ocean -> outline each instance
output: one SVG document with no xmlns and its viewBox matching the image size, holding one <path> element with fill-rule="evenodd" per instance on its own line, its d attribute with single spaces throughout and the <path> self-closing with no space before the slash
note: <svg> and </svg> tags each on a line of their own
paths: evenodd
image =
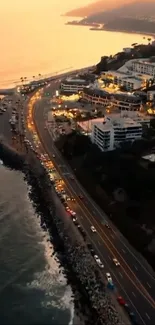
<svg viewBox="0 0 155 325">
<path fill-rule="evenodd" d="M 58 260 L 55 256 L 51 256 L 53 251 L 52 245 L 48 240 L 48 233 L 44 232 L 40 226 L 39 217 L 35 213 L 34 209 L 28 195 L 29 188 L 23 178 L 23 174 L 19 172 L 10 170 L 0 164 L 0 179 L 1 183 L 0 192 L 0 324 L 10 325 L 15 324 L 26 325 L 30 324 L 71 325 L 74 317 L 74 309 L 73 294 L 70 286 L 67 285 L 63 270 Z"/>
</svg>

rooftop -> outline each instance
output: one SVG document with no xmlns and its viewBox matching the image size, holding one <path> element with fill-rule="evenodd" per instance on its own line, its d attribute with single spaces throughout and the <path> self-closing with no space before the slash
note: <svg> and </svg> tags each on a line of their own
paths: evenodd
<svg viewBox="0 0 155 325">
<path fill-rule="evenodd" d="M 155 62 L 154 62 L 149 59 L 141 60 L 142 59 L 138 59 L 132 63 L 148 64 L 154 66 L 155 66 Z"/>
<path fill-rule="evenodd" d="M 134 95 L 130 93 L 119 92 L 115 93 L 113 92 L 111 93 L 107 91 L 96 88 L 88 87 L 90 88 L 84 88 L 84 92 L 89 95 L 92 96 L 101 97 L 106 98 L 104 97 L 114 100 L 124 101 L 126 102 L 137 103 L 141 102 L 141 99 L 137 96 Z"/>
<path fill-rule="evenodd" d="M 92 130 L 94 125 L 97 125 L 98 128 L 105 131 L 110 131 L 113 126 L 114 130 L 116 128 L 122 129 L 124 128 L 141 127 L 141 123 L 146 120 L 144 118 L 137 115 L 133 115 L 133 117 L 125 116 L 123 117 L 119 114 L 113 114 L 109 115 L 106 115 L 106 117 L 99 118 L 85 121 L 83 122 L 78 122 L 78 124 L 84 131 L 88 133 L 92 132 Z"/>
<path fill-rule="evenodd" d="M 88 85 L 89 83 L 87 80 L 78 78 L 67 78 L 63 80 L 62 83 L 67 85 L 68 84 L 72 84 L 72 85 L 74 84 L 77 85 L 75 84 L 79 85 L 77 84 L 84 85 Z"/>
</svg>

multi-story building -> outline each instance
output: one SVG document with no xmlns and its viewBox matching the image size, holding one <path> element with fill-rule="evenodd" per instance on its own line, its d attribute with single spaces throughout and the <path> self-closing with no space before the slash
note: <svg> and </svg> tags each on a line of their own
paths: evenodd
<svg viewBox="0 0 155 325">
<path fill-rule="evenodd" d="M 127 91 L 131 91 L 131 92 L 135 90 L 140 89 L 143 85 L 143 80 L 135 76 L 134 76 L 132 72 L 128 71 L 128 73 L 124 73 L 119 71 L 109 71 L 102 73 L 103 80 L 105 78 L 108 78 L 113 84 L 118 86 L 119 87 L 124 87 Z"/>
<path fill-rule="evenodd" d="M 152 62 L 146 59 L 147 60 L 136 60 L 132 62 L 132 70 L 138 73 L 146 75 L 149 75 L 153 77 L 155 76 L 155 62 Z"/>
<path fill-rule="evenodd" d="M 119 117 L 117 118 L 113 118 L 107 117 L 101 122 L 97 122 L 92 123 L 92 129 L 91 138 L 92 142 L 98 146 L 101 151 L 111 151 L 119 147 L 120 143 L 128 141 L 134 141 L 141 138 L 142 136 L 142 126 L 140 122 L 137 122 L 130 118 L 123 118 Z"/>
<path fill-rule="evenodd" d="M 91 83 L 87 81 L 88 80 L 73 78 L 75 79 L 71 78 L 68 78 L 66 79 L 61 82 L 61 86 L 60 87 L 62 92 L 67 93 L 75 94 L 81 92 L 84 88 L 85 87 L 86 87 Z"/>
<path fill-rule="evenodd" d="M 110 94 L 107 92 L 106 91 L 91 87 L 89 88 L 84 88 L 82 93 L 82 97 L 83 101 L 85 101 L 92 104 L 97 105 L 105 106 L 109 105 L 110 99 Z"/>
<path fill-rule="evenodd" d="M 121 110 L 133 110 L 137 111 L 140 110 L 141 106 L 141 100 L 140 98 L 136 96 L 123 93 L 109 93 L 103 90 L 91 88 L 84 88 L 82 95 L 82 99 L 87 102 L 92 104 L 95 105 L 105 106 L 105 107 L 110 105 L 115 107 Z"/>
</svg>

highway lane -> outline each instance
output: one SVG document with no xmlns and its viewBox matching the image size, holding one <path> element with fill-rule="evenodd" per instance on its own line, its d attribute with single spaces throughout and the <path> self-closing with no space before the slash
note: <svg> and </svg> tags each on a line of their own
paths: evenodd
<svg viewBox="0 0 155 325">
<path fill-rule="evenodd" d="M 121 280 L 122 286 L 125 290 L 126 292 L 126 287 L 128 287 L 127 292 L 128 290 L 127 294 L 129 297 L 130 301 L 136 299 L 136 302 L 133 304 L 136 306 L 137 312 L 139 309 L 139 314 L 143 314 L 144 323 L 149 324 L 153 323 L 152 322 L 152 318 L 153 320 L 155 315 L 154 313 L 154 309 L 146 298 L 142 293 L 141 291 L 128 275 L 123 271 L 121 266 L 121 271 L 120 271 L 122 275 Z M 46 149 L 46 150 L 50 155 L 52 157 L 53 152 L 56 153 L 55 151 L 53 151 L 51 138 L 46 129 L 44 131 L 43 111 L 38 110 L 37 113 L 37 117 L 35 113 L 35 117 L 39 128 L 39 130 L 41 133 L 42 139 L 45 145 Z M 103 246 L 103 236 L 104 235 L 99 232 L 101 231 L 96 228 L 98 232 L 97 236 L 101 235 L 100 236 L 100 242 L 99 240 L 95 241 L 93 239 L 93 243 L 98 246 L 98 254 L 101 258 L 101 253 L 102 255 L 102 260 L 106 258 L 106 260 L 108 260 L 109 252 L 109 245 L 107 248 L 107 255 L 103 252 L 105 252 L 106 243 L 105 241 Z M 82 223 L 84 219 L 86 223 L 84 226 L 86 230 L 90 229 L 90 224 L 87 223 L 90 222 L 86 212 L 83 212 L 83 208 L 80 214 L 78 215 L 82 215 L 82 219 L 81 221 Z M 57 162 L 57 166 L 61 164 L 62 164 L 62 162 L 58 156 Z M 116 276 L 116 284 L 118 281 L 118 276 Z M 150 317 L 150 321 L 146 315 L 146 313 Z M 74 181 L 73 180 L 71 187 L 72 185 L 73 187 Z M 112 253 L 112 257 L 113 256 L 117 255 Z M 112 267 L 111 265 L 110 269 L 110 271 Z M 80 204 L 81 206 L 81 202 L 80 200 Z M 63 175 L 62 178 L 64 178 Z M 72 190 L 71 191 L 73 194 Z M 79 193 L 78 191 L 77 194 Z M 139 281 L 138 284 L 139 286 Z"/>
<path fill-rule="evenodd" d="M 96 218 L 97 219 L 101 222 L 106 221 L 112 226 L 112 230 L 113 234 L 111 234 L 112 240 L 114 241 L 114 245 L 117 245 L 117 249 L 124 255 L 126 254 L 125 258 L 128 263 L 131 263 L 133 267 L 133 271 L 138 277 L 142 277 L 142 281 L 146 287 L 146 288 L 150 294 L 155 300 L 155 275 L 152 269 L 148 266 L 143 257 L 142 258 L 127 241 L 109 219 L 108 217 L 91 198 L 85 190 L 81 185 L 75 177 L 75 182 L 82 193 L 87 199 L 85 201 L 85 205 L 89 210 L 90 204 L 91 206 L 92 214 L 94 214 Z M 60 83 L 56 81 L 55 80 L 55 84 L 51 87 L 51 94 L 57 89 L 58 89 Z M 65 161 L 64 163 L 67 169 L 67 171 L 73 174 L 73 172 L 70 167 Z M 145 282 L 146 272 L 148 275 L 146 283 Z M 58 156 L 59 155 L 61 154 L 57 152 Z M 141 271 L 139 276 L 139 273 L 140 269 Z M 114 240 L 116 238 L 119 240 Z M 131 262 L 131 257 L 132 259 L 132 263 Z M 143 268 L 143 273 L 142 271 Z"/>
<path fill-rule="evenodd" d="M 92 212 L 100 222 L 106 221 L 112 226 L 112 230 L 113 234 L 110 235 L 118 238 L 118 241 L 115 243 L 118 245 L 118 249 L 122 252 L 123 255 L 127 253 L 127 258 L 130 264 L 130 257 L 132 254 L 132 259 L 133 263 L 132 264 L 136 275 L 139 276 L 139 270 L 142 269 L 144 270 L 144 274 L 147 273 L 149 277 L 148 276 L 149 281 L 146 282 L 146 286 L 149 291 L 149 292 L 154 298 L 155 300 L 155 276 L 154 272 L 141 255 L 137 252 L 134 249 L 129 243 L 122 235 L 114 225 L 111 220 L 109 220 L 108 216 L 102 211 L 100 207 L 96 204 L 78 181 L 75 177 L 75 182 L 82 192 L 85 197 L 87 198 L 85 201 L 85 205 L 89 208 L 91 203 L 92 211 Z M 60 84 L 60 82 L 56 80 L 55 81 L 50 87 L 48 86 L 50 94 L 52 95 L 55 91 L 55 90 L 59 88 Z M 72 174 L 73 172 L 70 167 L 65 161 L 64 163 L 68 171 Z M 143 274 L 141 273 L 142 278 L 143 278 Z M 59 151 L 57 154 L 60 155 Z"/>
<path fill-rule="evenodd" d="M 79 183 L 75 179 L 72 183 L 68 177 L 67 182 L 70 182 L 73 189 L 76 194 L 82 194 L 86 197 L 86 201 L 80 203 L 83 207 L 94 223 L 95 226 L 99 227 L 99 230 L 109 243 L 112 250 L 116 256 L 124 266 L 125 268 L 130 267 L 127 265 L 131 265 L 130 272 L 130 276 L 135 278 L 137 283 L 137 280 L 141 282 L 143 286 L 141 288 L 153 303 L 154 305 L 155 291 L 155 281 L 151 273 L 149 273 L 147 269 L 139 262 L 133 253 L 130 248 L 128 250 L 126 245 L 122 242 L 122 237 L 120 241 L 119 232 L 116 236 L 116 232 L 111 231 L 111 232 L 100 223 L 100 217 L 98 217 L 98 210 L 96 211 L 92 200 L 88 200 L 88 197 L 81 187 Z M 59 164 L 62 164 L 66 166 L 66 170 L 72 175 L 72 170 L 68 167 L 66 163 L 58 151 L 53 148 L 55 150 L 56 156 L 59 160 Z M 43 120 L 43 115 L 39 118 Z M 91 215 L 90 212 L 90 207 L 91 209 Z M 92 219 L 92 214 L 94 218 Z M 153 300 L 150 298 L 153 297 Z M 50 141 L 52 142 L 52 138 Z M 39 111 L 42 112 L 42 110 Z"/>
</svg>

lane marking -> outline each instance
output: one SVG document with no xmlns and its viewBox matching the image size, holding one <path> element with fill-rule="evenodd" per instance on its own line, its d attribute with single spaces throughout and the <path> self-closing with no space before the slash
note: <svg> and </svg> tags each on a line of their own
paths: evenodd
<svg viewBox="0 0 155 325">
<path fill-rule="evenodd" d="M 123 274 L 122 276 L 121 272 L 119 272 L 120 275 L 123 279 Z"/>
<path fill-rule="evenodd" d="M 98 212 L 101 217 L 103 218 L 103 213 L 100 209 L 92 199 L 88 193 L 87 193 L 83 187 L 78 181 L 75 177 L 75 181 L 77 185 L 84 194 L 85 195 L 86 195 L 90 203 L 92 204 L 96 211 L 94 213 Z M 155 280 L 155 278 L 144 266 L 138 259 L 127 245 L 120 239 L 120 235 L 115 232 L 116 235 L 119 240 L 128 251 L 135 259 L 147 274 L 154 280 Z M 58 148 L 54 148 L 54 149 L 57 153 L 60 159 L 62 159 L 62 155 L 60 153 L 57 149 Z M 73 172 L 67 162 L 66 161 L 66 165 L 69 170 L 73 173 Z M 104 217 L 106 216 L 104 213 Z M 109 217 L 108 220 L 109 222 Z"/>
<path fill-rule="evenodd" d="M 109 255 L 108 257 L 111 262 L 111 257 Z"/>
<path fill-rule="evenodd" d="M 136 296 L 134 292 L 133 291 L 132 293 L 135 298 Z"/>
<path fill-rule="evenodd" d="M 123 248 L 122 250 L 125 255 L 126 252 Z"/>
<path fill-rule="evenodd" d="M 135 269 L 138 271 L 137 265 L 136 267 L 134 264 Z"/>
<path fill-rule="evenodd" d="M 147 281 L 147 285 L 149 286 L 150 289 L 151 287 L 151 286 Z"/>
<path fill-rule="evenodd" d="M 110 232 L 110 236 L 114 239 L 114 237 Z"/>
<path fill-rule="evenodd" d="M 146 313 L 145 313 L 148 319 L 150 320 L 150 316 Z"/>
<path fill-rule="evenodd" d="M 107 235 L 103 232 L 103 230 L 100 225 L 87 208 L 81 200 L 80 199 L 80 205 L 79 205 L 85 216 L 89 222 L 90 224 L 90 219 L 91 218 L 100 230 L 100 233 L 98 233 L 102 241 L 106 246 L 107 248 L 112 254 L 113 256 L 113 248 L 121 258 L 123 262 L 126 266 L 127 268 L 134 277 L 139 286 L 134 282 L 130 275 L 126 272 L 125 268 L 123 268 L 123 270 L 126 275 L 141 294 L 150 304 L 153 308 L 155 305 L 155 303 L 153 299 L 149 294 L 145 287 L 141 283 L 125 260 L 122 257 L 119 252 L 113 244 L 109 239 Z M 77 202 L 78 200 L 79 199 L 75 191 L 72 186 L 64 176 L 64 178 L 67 184 L 66 185 L 66 186 L 71 193 L 73 192 L 75 197 L 77 197 Z M 48 147 L 44 141 L 42 141 L 45 149 L 49 154 L 49 156 L 51 156 L 51 152 L 50 152 Z M 57 162 L 56 165 L 59 173 L 61 172 L 59 167 L 58 166 Z M 107 240 L 108 241 L 111 246 L 110 248 L 106 241 Z M 106 240 L 101 236 L 105 235 L 106 239 Z M 89 219 L 88 214 L 91 217 Z M 143 290 L 144 293 L 142 293 L 142 291 Z M 40 136 L 41 138 L 42 140 L 42 137 Z M 39 136 L 40 134 L 38 133 Z M 62 156 L 61 159 L 62 161 Z M 139 288 L 142 288 L 142 290 L 141 289 Z M 38 131 L 38 127 L 37 130 Z"/>
</svg>

